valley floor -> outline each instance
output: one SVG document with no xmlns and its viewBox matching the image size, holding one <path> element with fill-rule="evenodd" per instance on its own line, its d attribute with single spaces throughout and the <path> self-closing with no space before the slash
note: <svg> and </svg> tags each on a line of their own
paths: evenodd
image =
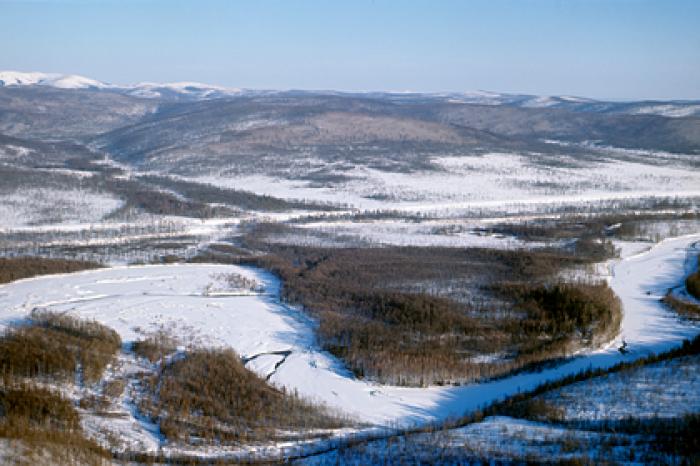
<svg viewBox="0 0 700 466">
<path fill-rule="evenodd" d="M 405 427 L 457 417 L 505 397 L 589 368 L 604 368 L 670 349 L 698 334 L 698 325 L 680 319 L 659 301 L 667 291 L 682 282 L 694 257 L 687 252 L 698 246 L 700 234 L 664 240 L 647 251 L 634 247 L 624 249 L 629 256 L 609 263 L 609 284 L 623 302 L 624 315 L 620 334 L 604 348 L 584 352 L 561 364 L 536 372 L 527 372 L 480 384 L 421 388 L 387 386 L 356 379 L 338 360 L 320 349 L 314 338 L 314 322 L 300 312 L 281 303 L 279 299 L 279 283 L 273 276 L 255 269 L 223 265 L 175 265 L 118 267 L 22 280 L 0 287 L 0 324 L 4 327 L 22 321 L 34 309 L 38 308 L 96 320 L 116 330 L 126 344 L 119 369 L 128 377 L 135 360 L 128 350 L 129 344 L 146 333 L 163 329 L 178 337 L 182 345 L 227 346 L 234 348 L 252 369 L 275 385 L 293 390 L 306 398 L 346 414 L 368 427 L 333 433 L 342 436 L 371 436 L 380 434 L 383 428 Z M 106 439 L 111 431 L 127 441 L 126 450 L 159 450 L 175 454 L 185 453 L 165 444 L 157 429 L 140 418 L 124 398 L 119 416 L 108 418 L 85 417 L 86 430 Z M 307 445 L 292 442 L 271 448 L 251 447 L 265 456 L 326 447 L 326 440 Z M 260 290 L 232 289 L 226 278 L 228 274 L 237 274 L 263 284 Z M 219 456 L 223 451 L 193 449 L 187 454 Z M 237 456 L 251 452 L 229 450 L 228 454 Z M 624 340 L 628 351 L 624 354 L 618 350 Z"/>
</svg>

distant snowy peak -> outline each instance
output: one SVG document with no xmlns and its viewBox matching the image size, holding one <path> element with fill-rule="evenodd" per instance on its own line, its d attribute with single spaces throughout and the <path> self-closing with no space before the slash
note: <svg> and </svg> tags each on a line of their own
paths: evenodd
<svg viewBox="0 0 700 466">
<path fill-rule="evenodd" d="M 363 92 L 295 90 L 280 91 L 231 88 L 194 82 L 183 82 L 163 83 L 145 82 L 133 85 L 116 85 L 77 75 L 35 72 L 0 71 L 0 87 L 25 86 L 44 86 L 65 89 L 87 89 L 108 91 L 142 98 L 175 101 L 197 101 L 245 95 L 249 96 L 278 94 L 293 95 L 358 95 L 402 100 L 432 98 L 444 99 L 450 103 L 528 108 L 560 108 L 572 111 L 640 115 L 657 115 L 671 118 L 700 117 L 700 101 L 651 101 L 621 102 L 603 101 L 567 95 L 555 96 L 539 96 L 535 95 L 499 93 L 487 91 L 428 93 L 408 91 L 397 92 L 367 91 Z"/>
<path fill-rule="evenodd" d="M 591 99 L 573 96 L 527 96 L 521 103 L 521 107 L 536 108 L 542 108 L 557 107 L 577 105 L 589 105 L 599 103 L 598 101 Z"/>
<path fill-rule="evenodd" d="M 112 87 L 111 85 L 95 80 L 81 76 L 75 75 L 61 75 L 49 80 L 47 84 L 57 88 L 70 89 L 74 89 L 95 88 L 102 89 Z"/>
<path fill-rule="evenodd" d="M 45 86 L 63 89 L 105 89 L 140 97 L 145 98 L 208 99 L 242 94 L 243 90 L 236 88 L 228 88 L 193 82 L 159 83 L 153 83 L 149 82 L 123 86 L 106 83 L 77 75 L 69 75 L 53 73 L 5 71 L 0 71 L 0 87 L 7 86 Z"/>
<path fill-rule="evenodd" d="M 498 93 L 486 91 L 477 91 L 473 92 L 452 93 L 447 95 L 449 101 L 485 105 L 507 105 L 530 108 L 543 108 L 575 105 L 592 104 L 598 102 L 592 99 L 570 96 L 544 96 L 521 94 L 516 94 Z"/>
<path fill-rule="evenodd" d="M 483 91 L 476 91 L 472 92 L 468 92 L 452 93 L 445 95 L 451 103 L 461 103 L 485 105 L 502 105 L 508 101 L 509 97 L 508 95 Z"/>
<path fill-rule="evenodd" d="M 76 89 L 95 88 L 102 89 L 114 86 L 92 79 L 77 75 L 68 75 L 53 73 L 2 71 L 0 74 L 0 86 L 15 86 L 38 85 L 47 86 L 65 89 Z"/>
<path fill-rule="evenodd" d="M 437 97 L 442 97 L 453 103 L 499 106 L 507 106 L 536 109 L 555 108 L 584 112 L 629 114 L 634 115 L 655 115 L 671 118 L 694 117 L 700 117 L 700 101 L 649 101 L 627 102 L 604 101 L 570 95 L 552 96 L 542 96 L 522 94 L 509 94 L 478 91 L 474 92 L 439 94 L 431 94 Z"/>
<path fill-rule="evenodd" d="M 43 73 L 25 73 L 10 71 L 0 72 L 0 82 L 3 86 L 26 85 L 33 85 L 46 80 L 51 75 Z"/>
<path fill-rule="evenodd" d="M 243 90 L 236 88 L 229 88 L 193 82 L 157 83 L 145 82 L 132 86 L 123 88 L 131 95 L 148 98 L 170 97 L 185 96 L 197 99 L 207 99 L 237 95 L 243 93 Z"/>
<path fill-rule="evenodd" d="M 652 114 L 675 118 L 694 116 L 700 116 L 700 104 L 688 104 L 684 105 L 664 104 L 640 106 L 630 113 L 641 115 L 644 114 Z"/>
</svg>

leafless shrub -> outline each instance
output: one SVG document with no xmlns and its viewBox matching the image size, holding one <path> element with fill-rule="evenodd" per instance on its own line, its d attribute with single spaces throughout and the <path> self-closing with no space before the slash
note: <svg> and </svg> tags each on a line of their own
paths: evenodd
<svg viewBox="0 0 700 466">
<path fill-rule="evenodd" d="M 542 422 L 559 422 L 564 420 L 564 409 L 558 406 L 548 403 L 541 398 L 526 399 L 508 406 L 503 410 L 502 414 L 517 418 L 525 419 Z"/>
<path fill-rule="evenodd" d="M 102 389 L 103 394 L 111 399 L 115 399 L 121 396 L 127 384 L 127 379 L 119 377 L 106 382 L 105 383 Z"/>
<path fill-rule="evenodd" d="M 700 317 L 700 305 L 681 299 L 675 296 L 670 292 L 662 299 L 664 303 L 684 317 L 687 317 L 693 319 Z"/>
<path fill-rule="evenodd" d="M 132 350 L 139 356 L 146 358 L 152 363 L 156 362 L 163 359 L 166 356 L 173 353 L 177 350 L 178 343 L 177 339 L 173 337 L 168 333 L 162 330 L 149 334 L 146 338 L 138 340 L 133 343 Z"/>
<path fill-rule="evenodd" d="M 225 274 L 217 274 L 214 278 L 223 282 L 232 290 L 245 290 L 253 292 L 260 292 L 263 288 L 262 284 L 257 281 L 235 273 L 227 273 Z"/>
</svg>

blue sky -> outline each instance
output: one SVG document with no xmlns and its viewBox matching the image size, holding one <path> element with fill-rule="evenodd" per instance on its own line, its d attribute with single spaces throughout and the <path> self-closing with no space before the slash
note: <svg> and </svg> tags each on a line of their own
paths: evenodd
<svg viewBox="0 0 700 466">
<path fill-rule="evenodd" d="M 125 84 L 143 81 L 196 81 L 247 88 L 448 91 L 486 90 L 540 94 L 566 94 L 615 99 L 660 98 L 700 99 L 700 0 L 478 0 L 474 1 L 302 0 L 187 0 L 0 0 L 0 69 L 76 73 L 106 81 Z"/>
</svg>

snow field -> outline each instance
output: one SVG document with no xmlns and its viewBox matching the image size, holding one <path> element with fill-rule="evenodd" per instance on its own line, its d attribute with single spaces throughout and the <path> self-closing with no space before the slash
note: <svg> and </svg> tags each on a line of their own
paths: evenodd
<svg viewBox="0 0 700 466">
<path fill-rule="evenodd" d="M 98 222 L 105 216 L 122 206 L 123 202 L 117 198 L 110 195 L 74 189 L 68 190 L 31 188 L 15 191 L 10 194 L 0 194 L 0 229 L 6 229 L 39 224 L 58 224 L 66 222 Z"/>
<path fill-rule="evenodd" d="M 587 459 L 595 464 L 612 462 L 625 464 L 629 462 L 631 448 L 637 448 L 637 453 L 644 452 L 644 440 L 636 436 L 607 434 L 573 429 L 503 416 L 491 416 L 480 422 L 452 430 L 372 441 L 353 448 L 334 450 L 298 460 L 292 464 L 312 466 L 343 464 L 347 465 L 384 464 L 388 461 L 392 464 L 480 464 L 484 461 L 488 462 L 503 461 L 507 464 L 524 462 L 531 463 L 541 462 L 546 464 L 559 461 Z"/>
<path fill-rule="evenodd" d="M 564 420 L 569 421 L 595 422 L 601 420 L 621 420 L 629 417 L 640 418 L 677 418 L 686 414 L 700 411 L 700 356 L 688 356 L 615 373 L 580 382 L 549 392 L 541 397 L 547 402 L 564 410 Z"/>
<path fill-rule="evenodd" d="M 478 234 L 466 225 L 459 225 L 454 232 L 448 232 L 444 234 L 436 233 L 435 229 L 448 223 L 441 225 L 435 222 L 413 222 L 389 220 L 385 221 L 359 222 L 324 222 L 302 223 L 297 226 L 301 228 L 328 234 L 332 237 L 346 237 L 373 244 L 378 244 L 402 246 L 472 247 L 503 249 L 528 248 L 545 246 L 542 242 L 526 242 L 513 237 L 508 237 L 501 235 L 492 235 Z M 476 222 L 472 222 L 473 229 L 480 225 Z M 297 243 L 304 238 L 296 238 Z M 284 242 L 286 238 L 282 237 L 280 241 Z M 295 238 L 289 238 L 293 243 Z"/>
<path fill-rule="evenodd" d="M 516 210 L 529 206 L 571 205 L 616 199 L 632 199 L 646 197 L 700 197 L 698 174 L 688 170 L 679 156 L 654 152 L 654 165 L 636 160 L 621 160 L 614 156 L 597 161 L 581 161 L 562 155 L 557 157 L 558 165 L 536 163 L 538 157 L 507 153 L 489 153 L 482 155 L 438 157 L 431 161 L 439 170 L 407 173 L 391 172 L 360 166 L 337 173 L 352 178 L 329 186 L 319 187 L 308 181 L 274 177 L 258 174 L 235 176 L 224 174 L 195 178 L 195 181 L 290 199 L 309 199 L 347 204 L 360 209 L 398 210 L 408 212 L 428 212 L 479 209 L 499 210 L 503 209 Z"/>
</svg>

